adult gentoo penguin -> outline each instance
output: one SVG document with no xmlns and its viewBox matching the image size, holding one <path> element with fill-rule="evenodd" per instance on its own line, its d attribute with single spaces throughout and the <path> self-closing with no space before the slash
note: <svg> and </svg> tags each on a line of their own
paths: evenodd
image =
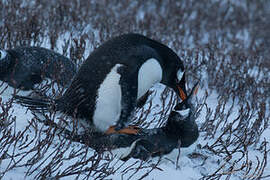
<svg viewBox="0 0 270 180">
<path fill-rule="evenodd" d="M 125 128 L 139 99 L 143 97 L 152 86 L 156 83 L 162 83 L 172 88 L 178 95 L 184 99 L 186 95 L 184 67 L 180 59 L 175 52 L 168 47 L 156 41 L 139 34 L 125 34 L 114 38 L 106 42 L 92 52 L 82 65 L 72 81 L 71 85 L 60 98 L 53 100 L 38 100 L 19 96 L 15 96 L 18 102 L 32 109 L 44 109 L 53 108 L 66 114 L 74 117 L 87 119 L 91 123 L 100 131 L 108 133 L 123 133 L 132 134 L 137 133 L 137 129 L 130 127 Z"/>
<path fill-rule="evenodd" d="M 69 85 L 70 81 L 75 74 L 77 70 L 76 66 L 71 60 L 64 56 L 51 50 L 40 47 L 17 47 L 17 48 L 6 50 L 0 49 L 0 80 L 7 82 L 10 86 L 21 89 L 26 90 L 33 89 L 35 85 L 41 82 L 46 78 L 59 82 L 60 86 L 66 87 Z"/>
</svg>

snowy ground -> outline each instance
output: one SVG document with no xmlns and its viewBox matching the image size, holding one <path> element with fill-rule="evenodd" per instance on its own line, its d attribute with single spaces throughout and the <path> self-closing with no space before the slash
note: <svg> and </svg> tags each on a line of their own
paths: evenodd
<svg viewBox="0 0 270 180">
<path fill-rule="evenodd" d="M 66 140 L 59 131 L 38 121 L 29 110 L 11 101 L 14 90 L 5 84 L 0 85 L 0 179 L 67 179 L 142 179 L 237 179 L 270 179 L 270 167 L 269 163 L 270 141 L 270 50 L 269 22 L 270 16 L 270 3 L 266 1 L 236 1 L 226 0 L 222 1 L 212 0 L 208 1 L 184 0 L 178 2 L 164 1 L 139 1 L 127 0 L 120 3 L 116 1 L 96 0 L 35 1 L 31 0 L 15 1 L 4 0 L 0 2 L 0 48 L 8 49 L 13 47 L 34 45 L 53 49 L 80 64 L 95 48 L 110 37 L 129 32 L 135 32 L 143 34 L 160 41 L 172 48 L 182 59 L 187 70 L 187 80 L 189 89 L 198 78 L 202 81 L 198 96 L 198 117 L 196 121 L 200 129 L 200 135 L 196 143 L 187 148 L 176 149 L 171 153 L 161 158 L 153 158 L 146 162 L 134 159 L 123 162 L 109 152 L 105 154 L 99 154 L 82 144 Z M 139 114 L 143 112 L 141 126 L 150 128 L 162 125 L 171 106 L 162 106 L 164 101 L 169 104 L 173 103 L 170 93 L 163 93 L 163 86 L 157 85 L 153 94 L 143 110 L 138 110 Z M 49 113 L 50 118 L 61 122 L 61 116 L 55 116 Z M 18 92 L 22 95 L 26 95 L 30 92 Z M 151 107 L 150 114 L 145 113 Z"/>
<path fill-rule="evenodd" d="M 256 167 L 262 160 L 263 153 L 257 150 L 258 147 L 250 148 L 247 152 L 248 159 L 241 159 L 242 151 L 232 155 L 231 159 L 223 159 L 227 156 L 218 156 L 202 147 L 213 144 L 223 132 L 219 127 L 214 138 L 208 139 L 202 133 L 196 143 L 187 148 L 180 148 L 180 158 L 178 148 L 161 158 L 153 158 L 146 162 L 140 161 L 136 159 L 131 159 L 124 163 L 124 162 L 115 157 L 112 161 L 101 160 L 99 163 L 101 169 L 103 165 L 108 169 L 117 169 L 116 172 L 105 179 L 139 179 L 143 177 L 146 179 L 163 179 L 167 178 L 174 179 L 198 179 L 211 174 L 217 171 L 217 167 L 221 167 L 220 173 L 228 173 L 232 164 L 238 168 L 247 161 L 252 162 L 252 167 Z M 63 137 L 59 136 L 54 136 L 50 142 L 53 143 L 46 150 L 45 157 L 39 158 L 35 165 L 31 166 L 25 166 L 29 161 L 33 160 L 33 157 L 37 157 L 36 150 L 33 149 L 39 141 L 48 137 L 44 131 L 49 129 L 38 121 L 35 125 L 40 132 L 36 132 L 34 127 L 27 128 L 33 117 L 31 112 L 25 108 L 13 102 L 11 110 L 12 117 L 17 117 L 12 126 L 9 126 L 11 133 L 21 140 L 10 144 L 6 150 L 7 157 L 2 160 L 0 172 L 4 172 L 9 169 L 2 178 L 5 179 L 35 179 L 41 169 L 43 172 L 46 166 L 51 167 L 52 159 L 57 157 L 61 154 L 62 163 L 58 164 L 59 167 L 52 173 L 52 177 L 57 174 L 66 171 L 70 165 L 78 163 L 83 158 L 95 157 L 94 150 L 88 148 L 81 144 L 74 142 L 65 141 Z M 218 104 L 218 94 L 212 91 L 206 100 L 206 104 L 211 111 L 214 111 Z M 228 112 L 229 108 L 231 107 L 229 119 L 231 122 L 236 119 L 239 113 L 239 107 L 235 105 L 230 101 L 226 105 L 224 113 Z M 243 179 L 243 175 L 249 179 L 248 177 L 255 177 L 252 171 L 248 173 L 246 168 L 241 171 L 235 172 L 231 172 L 231 179 Z M 13 88 L 8 87 L 1 96 L 2 102 L 7 102 L 12 96 L 14 92 Z M 201 112 L 196 121 L 200 126 L 204 123 L 207 115 L 206 108 L 203 107 Z M 268 143 L 270 140 L 270 131 L 266 130 L 261 137 L 259 144 L 265 139 Z M 205 89 L 200 89 L 198 96 L 202 102 Z M 74 179 L 78 174 L 66 176 L 64 179 Z M 74 156 L 71 160 L 68 157 L 79 152 L 83 154 Z M 264 176 L 270 171 L 270 167 L 266 166 Z M 156 86 L 155 89 L 161 93 L 162 86 Z M 109 156 L 109 159 L 116 155 L 107 154 L 103 156 Z M 25 95 L 30 92 L 20 92 L 21 95 Z M 18 155 L 13 158 L 9 158 L 8 155 Z M 30 176 L 25 175 L 33 170 Z M 82 179 L 87 174 L 82 174 L 81 177 Z M 144 177 L 147 172 L 150 172 L 148 176 Z M 26 148 L 21 147 L 29 143 Z M 85 164 L 92 165 L 91 161 Z M 16 168 L 11 167 L 16 163 Z M 25 153 L 28 151 L 34 151 L 31 153 Z M 94 177 L 99 177 L 96 175 L 90 175 Z M 159 97 L 157 94 L 154 99 Z M 61 153 L 58 152 L 61 147 Z M 2 87 L 6 87 L 5 83 Z M 149 114 L 149 118 L 153 117 Z M 269 162 L 269 157 L 266 158 Z M 153 169 L 155 166 L 159 167 Z M 19 135 L 23 132 L 22 136 Z M 141 169 L 137 169 L 139 166 Z M 37 138 L 37 133 L 39 137 Z"/>
</svg>

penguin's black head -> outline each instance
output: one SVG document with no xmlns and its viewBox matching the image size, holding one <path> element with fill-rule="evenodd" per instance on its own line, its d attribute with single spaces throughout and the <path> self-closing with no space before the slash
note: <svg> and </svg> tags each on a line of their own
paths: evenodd
<svg viewBox="0 0 270 180">
<path fill-rule="evenodd" d="M 185 75 L 184 67 L 182 61 L 176 53 L 172 49 L 165 45 L 155 40 L 151 39 L 139 34 L 129 33 L 130 34 L 125 34 L 115 38 L 110 41 L 106 44 L 115 48 L 115 47 L 119 46 L 124 49 L 130 49 L 130 56 L 134 57 L 138 56 L 139 57 L 144 57 L 141 59 L 148 60 L 152 58 L 157 60 L 162 69 L 162 78 L 160 82 L 161 83 L 173 89 L 176 93 L 182 100 L 186 98 Z M 126 52 L 124 58 L 125 60 L 128 54 Z M 123 51 L 118 51 L 122 54 Z M 132 63 L 132 60 L 127 63 Z"/>
<path fill-rule="evenodd" d="M 162 83 L 169 87 L 173 89 L 179 97 L 183 100 L 187 98 L 186 90 L 185 83 L 186 85 L 185 76 L 185 72 L 183 64 L 181 60 L 169 47 L 167 51 L 162 51 L 162 58 L 164 62 L 163 67 L 163 74 L 161 83 Z"/>
<path fill-rule="evenodd" d="M 0 49 L 0 73 L 2 73 L 6 72 L 10 65 L 11 61 L 10 54 L 6 51 L 2 49 Z"/>
</svg>

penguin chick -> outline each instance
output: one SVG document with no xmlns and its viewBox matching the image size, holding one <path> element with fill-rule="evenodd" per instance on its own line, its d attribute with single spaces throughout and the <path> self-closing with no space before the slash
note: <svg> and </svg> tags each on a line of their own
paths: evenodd
<svg viewBox="0 0 270 180">
<path fill-rule="evenodd" d="M 194 143 L 197 139 L 199 135 L 198 127 L 195 121 L 194 112 L 194 104 L 195 96 L 198 90 L 199 84 L 200 83 L 196 83 L 192 90 L 190 94 L 185 100 L 180 103 L 176 105 L 174 109 L 169 116 L 166 126 L 165 125 L 164 130 L 168 137 L 175 139 L 180 139 L 181 141 L 181 147 L 187 147 Z"/>
</svg>

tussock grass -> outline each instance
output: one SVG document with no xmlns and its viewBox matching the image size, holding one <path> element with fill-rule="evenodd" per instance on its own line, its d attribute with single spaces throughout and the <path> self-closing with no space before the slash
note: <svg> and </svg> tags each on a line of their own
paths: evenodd
<svg viewBox="0 0 270 180">
<path fill-rule="evenodd" d="M 129 0 L 121 2 L 114 0 L 110 1 L 102 0 L 97 1 L 75 0 L 57 1 L 31 0 L 17 1 L 5 0 L 0 2 L 0 48 L 8 49 L 18 46 L 44 46 L 57 51 L 69 57 L 78 64 L 86 58 L 90 51 L 111 37 L 128 32 L 134 32 L 141 33 L 166 44 L 176 51 L 183 61 L 187 70 L 187 81 L 191 83 L 198 79 L 203 80 L 202 89 L 206 90 L 202 101 L 198 107 L 198 113 L 206 111 L 200 123 L 201 138 L 210 142 L 208 144 L 199 144 L 201 151 L 190 154 L 190 158 L 195 159 L 199 157 L 206 160 L 207 156 L 204 151 L 226 160 L 218 165 L 216 170 L 202 175 L 202 179 L 218 179 L 226 177 L 230 179 L 232 175 L 239 172 L 242 179 L 257 179 L 270 177 L 265 170 L 267 163 L 269 151 L 269 142 L 260 138 L 261 134 L 269 127 L 270 87 L 270 2 L 261 0 L 244 2 L 218 1 L 197 1 L 193 0 L 173 1 L 154 1 L 150 2 Z M 13 128 L 16 124 L 16 117 L 12 116 L 12 100 L 5 102 L 0 99 L 1 108 L 0 113 L 0 165 L 2 160 L 10 159 L 10 164 L 6 169 L 0 171 L 0 176 L 17 167 L 24 166 L 28 167 L 27 175 L 33 174 L 41 162 L 48 161 L 47 166 L 42 167 L 34 177 L 40 179 L 54 175 L 57 178 L 75 175 L 86 179 L 93 176 L 97 178 L 105 178 L 119 170 L 111 168 L 112 157 L 95 154 L 87 155 L 89 150 L 83 145 L 79 152 L 71 152 L 69 158 L 65 159 L 62 155 L 71 146 L 68 141 L 62 140 L 53 128 L 45 126 L 40 127 L 34 117 L 24 131 L 31 131 L 30 127 L 35 130 L 34 137 L 25 137 L 22 132 L 13 132 Z M 138 167 L 131 166 L 123 171 L 123 175 L 133 169 L 134 174 L 146 166 L 152 170 L 158 168 L 158 164 L 154 165 L 148 165 L 135 163 Z M 62 166 L 62 162 L 70 160 L 78 156 L 84 156 L 80 162 L 72 163 L 60 173 L 56 170 Z M 212 91 L 217 93 L 217 105 L 213 110 L 206 102 Z M 52 154 L 46 154 L 48 147 L 53 145 L 53 140 L 56 136 L 61 139 L 61 144 L 56 145 L 56 151 Z M 249 159 L 249 152 L 251 148 L 258 150 L 261 154 L 256 161 Z M 150 109 L 140 110 L 139 122 L 146 126 L 143 120 L 147 118 Z M 17 147 L 21 150 L 18 154 L 14 149 L 12 155 L 7 151 L 11 147 Z M 236 117 L 230 116 L 236 106 L 240 109 Z M 32 153 L 34 158 L 29 162 L 22 161 Z M 169 110 L 163 103 L 163 109 L 158 113 L 163 114 Z M 25 148 L 33 142 L 38 142 L 29 148 Z M 150 173 L 145 173 L 142 178 L 146 177 Z M 40 134 L 45 131 L 45 138 Z M 68 34 L 67 40 L 62 39 Z M 60 48 L 58 42 L 62 41 Z M 170 104 L 174 104 L 171 99 Z M 19 156 L 19 160 L 14 159 Z M 132 174 L 127 176 L 132 178 Z"/>
</svg>

